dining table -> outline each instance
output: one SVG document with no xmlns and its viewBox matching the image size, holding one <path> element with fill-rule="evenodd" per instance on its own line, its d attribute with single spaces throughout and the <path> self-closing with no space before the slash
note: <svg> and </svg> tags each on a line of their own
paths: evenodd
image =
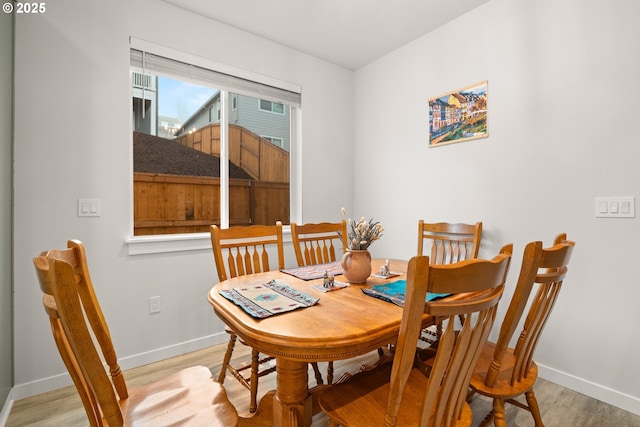
<svg viewBox="0 0 640 427">
<path fill-rule="evenodd" d="M 309 388 L 308 363 L 349 359 L 388 346 L 397 340 L 402 314 L 402 306 L 364 294 L 362 288 L 388 283 L 406 278 L 407 260 L 388 260 L 389 269 L 398 275 L 388 278 L 370 276 L 364 284 L 352 284 L 323 293 L 323 278 L 304 280 L 278 270 L 239 276 L 217 283 L 208 293 L 208 299 L 216 315 L 247 344 L 262 353 L 276 358 L 276 390 L 268 392 L 262 397 L 254 414 L 241 414 L 239 426 L 307 427 L 311 425 L 313 415 L 319 411 L 315 399 L 316 392 L 324 386 Z M 249 315 L 244 309 L 221 294 L 225 291 L 265 284 L 274 281 L 319 301 L 313 305 L 261 318 Z M 386 262 L 384 259 L 371 259 L 372 272 L 377 273 Z M 433 326 L 434 320 L 426 313 L 423 318 L 423 327 Z M 343 275 L 336 275 L 335 282 L 347 283 Z"/>
</svg>

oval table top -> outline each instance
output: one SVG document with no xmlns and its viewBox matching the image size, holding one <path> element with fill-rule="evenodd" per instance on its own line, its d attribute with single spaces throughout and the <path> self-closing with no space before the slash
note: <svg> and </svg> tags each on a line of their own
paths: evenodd
<svg viewBox="0 0 640 427">
<path fill-rule="evenodd" d="M 307 362 L 345 359 L 371 351 L 395 341 L 400 326 L 402 308 L 394 304 L 366 295 L 361 291 L 361 287 L 391 282 L 400 279 L 406 279 L 407 261 L 390 260 L 390 270 L 403 274 L 389 279 L 368 278 L 366 284 L 358 285 L 354 284 L 325 293 L 311 287 L 322 282 L 322 278 L 305 281 L 279 271 L 271 271 L 232 278 L 215 285 L 208 294 L 208 298 L 217 315 L 243 340 L 258 351 L 272 356 Z M 273 280 L 320 300 L 314 305 L 260 319 L 252 317 L 241 308 L 221 295 L 218 291 L 242 286 L 263 284 Z M 372 272 L 379 271 L 385 260 L 375 258 L 372 262 Z M 431 317 L 425 314 L 425 327 L 433 323 Z M 335 281 L 346 282 L 344 276 L 338 275 Z"/>
</svg>

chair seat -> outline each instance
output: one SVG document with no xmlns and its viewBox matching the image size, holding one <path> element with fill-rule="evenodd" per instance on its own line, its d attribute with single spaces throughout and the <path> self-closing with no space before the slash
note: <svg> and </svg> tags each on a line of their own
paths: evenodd
<svg viewBox="0 0 640 427">
<path fill-rule="evenodd" d="M 529 369 L 521 381 L 514 382 L 514 385 L 510 384 L 513 370 L 516 359 L 513 348 L 508 348 L 500 368 L 495 385 L 491 387 L 485 386 L 485 379 L 494 355 L 496 344 L 492 342 L 487 342 L 483 348 L 474 373 L 471 380 L 471 387 L 481 394 L 492 398 L 511 399 L 523 394 L 532 388 L 536 381 L 538 376 L 538 366 L 532 361 Z"/>
<path fill-rule="evenodd" d="M 347 381 L 337 386 L 328 388 L 319 394 L 318 402 L 322 410 L 341 425 L 352 427 L 367 427 L 383 425 L 390 388 L 391 363 L 389 363 L 370 371 L 355 375 Z M 397 427 L 414 427 L 419 425 L 419 415 L 428 379 L 418 369 L 412 369 L 402 399 L 398 414 Z M 460 419 L 455 425 L 459 427 L 471 425 L 472 415 L 470 407 L 465 402 Z"/>
<path fill-rule="evenodd" d="M 146 426 L 190 426 L 194 425 L 221 426 L 231 426 L 236 425 L 238 418 L 236 410 L 227 399 L 225 390 L 222 385 L 214 381 L 209 369 L 203 366 L 196 366 L 188 368 L 155 382 L 137 387 L 129 387 L 129 398 L 121 402 L 125 425 Z"/>
</svg>

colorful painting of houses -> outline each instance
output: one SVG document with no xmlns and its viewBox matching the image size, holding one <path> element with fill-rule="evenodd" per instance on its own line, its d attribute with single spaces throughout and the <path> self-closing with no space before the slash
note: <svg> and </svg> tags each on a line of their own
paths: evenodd
<svg viewBox="0 0 640 427">
<path fill-rule="evenodd" d="M 478 83 L 429 99 L 429 147 L 437 146 L 480 138 L 488 137 L 487 118 L 487 80 Z"/>
</svg>

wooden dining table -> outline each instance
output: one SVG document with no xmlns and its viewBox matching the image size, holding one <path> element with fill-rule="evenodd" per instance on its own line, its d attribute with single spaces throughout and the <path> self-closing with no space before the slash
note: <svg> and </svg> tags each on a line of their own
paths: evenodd
<svg viewBox="0 0 640 427">
<path fill-rule="evenodd" d="M 403 273 L 388 280 L 369 276 L 366 284 L 355 284 L 325 293 L 311 287 L 320 283 L 324 279 L 302 280 L 280 271 L 272 271 L 235 277 L 216 284 L 208 294 L 208 299 L 218 317 L 243 340 L 258 351 L 276 358 L 276 390 L 266 393 L 261 400 L 255 413 L 242 416 L 238 425 L 286 427 L 309 426 L 318 407 L 314 404 L 314 392 L 308 388 L 308 363 L 348 359 L 386 346 L 396 341 L 401 322 L 402 308 L 392 303 L 366 295 L 360 288 L 406 278 L 407 261 L 390 260 L 390 271 Z M 315 305 L 275 315 L 262 319 L 252 317 L 240 307 L 221 295 L 218 291 L 240 287 L 263 284 L 272 280 L 278 282 L 319 300 Z M 372 272 L 376 273 L 386 260 L 372 259 Z M 424 327 L 432 325 L 434 320 L 426 314 L 423 320 Z M 339 282 L 347 282 L 340 274 L 335 279 Z"/>
</svg>

